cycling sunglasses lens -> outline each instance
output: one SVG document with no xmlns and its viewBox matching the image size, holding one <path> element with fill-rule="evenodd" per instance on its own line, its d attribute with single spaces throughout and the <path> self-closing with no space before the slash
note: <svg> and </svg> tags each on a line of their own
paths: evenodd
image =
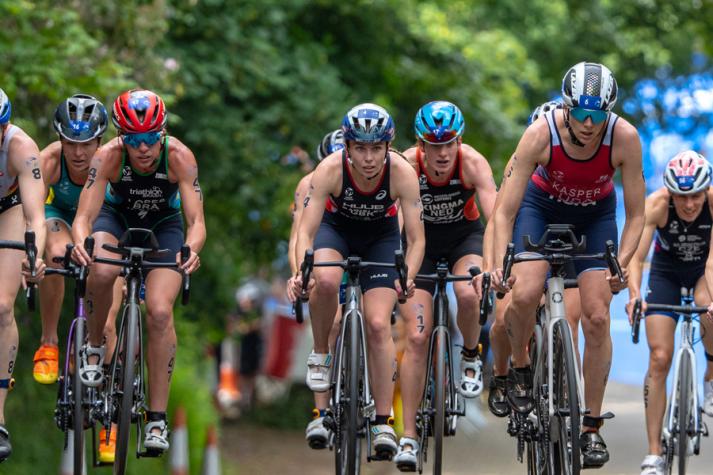
<svg viewBox="0 0 713 475">
<path fill-rule="evenodd" d="M 451 142 L 457 135 L 457 131 L 453 130 L 444 130 L 446 131 L 437 130 L 437 131 L 429 133 L 424 134 L 425 141 L 431 144 L 442 144 Z"/>
<path fill-rule="evenodd" d="M 145 143 L 148 146 L 152 146 L 160 140 L 161 134 L 160 132 L 146 132 L 148 133 L 132 134 L 126 134 L 122 137 L 125 143 L 133 148 L 137 148 L 140 147 L 141 143 Z"/>
<path fill-rule="evenodd" d="M 584 123 L 589 116 L 594 124 L 598 124 L 607 119 L 608 113 L 607 111 L 597 110 L 593 110 L 576 107 L 571 109 L 571 113 L 574 118 L 578 121 Z"/>
</svg>

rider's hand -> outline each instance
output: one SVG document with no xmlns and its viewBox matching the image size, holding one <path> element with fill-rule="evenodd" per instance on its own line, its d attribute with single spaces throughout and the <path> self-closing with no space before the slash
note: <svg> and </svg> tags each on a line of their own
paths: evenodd
<svg viewBox="0 0 713 475">
<path fill-rule="evenodd" d="M 713 303 L 712 303 L 708 305 L 708 310 L 706 314 L 705 315 L 709 323 L 713 323 Z"/>
<path fill-rule="evenodd" d="M 313 277 L 311 278 L 309 283 L 308 283 L 306 291 L 303 292 L 303 288 L 302 275 L 299 271 L 298 274 L 294 276 L 288 284 L 288 297 L 291 302 L 295 302 L 298 297 L 303 298 L 308 298 L 311 292 L 315 285 L 315 281 Z"/>
<path fill-rule="evenodd" d="M 88 253 L 84 247 L 83 243 L 77 244 L 75 243 L 72 250 L 72 260 L 82 266 L 91 266 L 92 260 Z"/>
<path fill-rule="evenodd" d="M 410 298 L 414 295 L 415 291 L 415 283 L 413 279 L 407 279 L 406 291 L 404 292 L 400 285 L 399 278 L 394 281 L 396 291 L 398 296 L 401 296 L 405 294 L 406 298 Z"/>
<path fill-rule="evenodd" d="M 514 275 L 510 275 L 506 283 L 503 280 L 503 269 L 499 268 L 491 271 L 491 288 L 497 292 L 502 293 L 506 293 L 510 291 L 516 281 L 516 277 Z"/>
<path fill-rule="evenodd" d="M 605 277 L 609 284 L 612 293 L 616 293 L 626 288 L 627 286 L 629 273 L 627 268 L 622 268 L 622 274 L 624 282 L 620 282 L 618 276 L 612 275 L 608 269 L 605 269 Z"/>
<path fill-rule="evenodd" d="M 46 266 L 42 258 L 38 257 L 35 260 L 34 275 L 31 275 L 30 271 L 30 267 L 27 258 L 24 259 L 22 263 L 22 284 L 25 289 L 28 283 L 39 283 L 44 276 Z"/>
<path fill-rule="evenodd" d="M 640 299 L 640 297 L 632 297 L 626 305 L 625 307 L 629 322 L 630 325 L 633 325 L 633 315 L 634 307 L 636 300 Z M 645 314 L 647 307 L 646 301 L 641 300 L 641 315 Z"/>
<path fill-rule="evenodd" d="M 189 259 L 185 263 L 181 264 L 181 252 L 179 251 L 176 256 L 176 262 L 179 266 L 179 269 L 183 271 L 187 274 L 190 274 L 196 271 L 200 266 L 200 259 L 197 253 L 192 250 L 191 249 Z"/>
</svg>

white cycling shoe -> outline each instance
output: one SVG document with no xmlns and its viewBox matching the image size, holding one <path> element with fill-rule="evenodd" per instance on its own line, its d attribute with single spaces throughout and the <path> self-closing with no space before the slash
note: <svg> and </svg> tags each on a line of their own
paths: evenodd
<svg viewBox="0 0 713 475">
<path fill-rule="evenodd" d="M 389 424 L 380 424 L 371 426 L 372 447 L 375 454 L 377 455 L 374 457 L 378 460 L 390 460 L 397 451 L 397 440 L 395 431 Z"/>
<path fill-rule="evenodd" d="M 409 437 L 402 437 L 400 440 L 397 454 L 394 458 L 394 461 L 398 469 L 403 472 L 412 472 L 416 471 L 417 467 L 418 453 L 420 448 L 417 440 Z"/>
<path fill-rule="evenodd" d="M 324 424 L 324 417 L 317 416 L 308 425 L 305 432 L 307 442 L 310 448 L 318 450 L 326 448 L 329 444 L 330 432 L 328 428 Z"/>
<path fill-rule="evenodd" d="M 458 391 L 464 398 L 474 398 L 478 396 L 482 393 L 483 387 L 482 362 L 479 356 L 477 356 L 473 359 L 462 356 L 460 365 L 461 373 L 461 381 L 458 387 Z M 473 371 L 474 375 L 469 377 L 468 370 Z"/>
<path fill-rule="evenodd" d="M 329 390 L 330 386 L 330 373 L 332 358 L 332 354 L 319 354 L 312 351 L 309 356 L 307 361 L 308 371 L 306 377 L 306 384 L 313 392 L 325 392 Z"/>
<path fill-rule="evenodd" d="M 713 417 L 713 380 L 709 381 L 704 381 L 704 393 L 703 412 L 710 417 Z"/>
<path fill-rule="evenodd" d="M 85 386 L 95 388 L 100 386 L 104 380 L 103 367 L 106 350 L 104 346 L 95 347 L 90 345 L 88 343 L 80 349 L 81 365 L 79 369 L 79 375 L 80 379 Z M 87 359 L 91 356 L 98 356 L 99 360 L 96 364 L 89 364 Z"/>
<path fill-rule="evenodd" d="M 168 441 L 168 427 L 165 420 L 161 420 L 157 421 L 150 421 L 145 424 L 145 434 L 144 447 L 148 450 L 159 452 L 164 452 L 168 450 L 170 445 Z M 154 432 L 154 429 L 159 429 L 160 433 Z"/>
<path fill-rule="evenodd" d="M 666 465 L 663 457 L 656 455 L 647 455 L 644 459 L 641 465 L 641 475 L 664 475 L 665 473 Z"/>
</svg>

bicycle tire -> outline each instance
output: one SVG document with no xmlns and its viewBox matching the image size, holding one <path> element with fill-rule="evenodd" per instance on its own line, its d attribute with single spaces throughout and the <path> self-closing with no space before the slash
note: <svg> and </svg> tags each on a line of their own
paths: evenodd
<svg viewBox="0 0 713 475">
<path fill-rule="evenodd" d="M 127 320 L 122 327 L 124 334 L 121 351 L 124 359 L 122 366 L 121 379 L 119 385 L 120 399 L 116 445 L 116 454 L 114 468 L 114 475 L 124 475 L 127 463 L 129 441 L 132 430 L 132 411 L 134 395 L 135 363 L 136 349 L 138 338 L 138 326 L 140 315 L 140 309 L 137 303 L 130 302 L 127 314 Z"/>
<path fill-rule="evenodd" d="M 74 332 L 74 337 L 72 342 L 73 348 L 74 372 L 71 376 L 72 380 L 73 408 L 73 469 L 75 475 L 82 475 L 83 473 L 85 451 L 84 450 L 84 412 L 83 403 L 84 389 L 78 373 L 81 363 L 81 359 L 80 350 L 84 343 L 85 328 L 86 322 L 83 318 L 79 318 L 75 321 Z"/>
<path fill-rule="evenodd" d="M 347 446 L 348 462 L 347 466 L 349 475 L 356 475 L 359 471 L 359 455 L 358 448 L 359 440 L 358 433 L 359 389 L 360 347 L 358 318 L 353 313 L 348 320 L 350 333 L 349 338 L 350 343 L 349 354 L 349 370 L 348 374 L 349 384 L 349 393 L 347 411 Z"/>
<path fill-rule="evenodd" d="M 550 473 L 551 469 L 551 465 L 549 459 L 549 446 L 542 438 L 544 434 L 544 430 L 541 426 L 543 419 L 541 415 L 541 400 L 540 387 L 542 383 L 546 378 L 546 369 L 541 361 L 541 354 L 540 350 L 543 344 L 543 334 L 541 325 L 536 324 L 529 345 L 529 351 L 530 359 L 533 370 L 533 397 L 536 403 L 534 408 L 537 424 L 531 439 L 527 443 L 526 462 L 527 460 L 528 475 L 545 475 Z"/>
<path fill-rule="evenodd" d="M 677 426 L 676 430 L 677 442 L 676 449 L 678 460 L 678 475 L 685 475 L 686 469 L 688 457 L 688 449 L 689 435 L 688 430 L 691 419 L 690 396 L 691 398 L 691 363 L 688 355 L 683 354 L 681 360 L 679 370 L 679 376 L 677 415 Z"/>
<path fill-rule="evenodd" d="M 581 451 L 579 441 L 581 418 L 578 398 L 577 379 L 577 363 L 574 357 L 570 327 L 566 320 L 562 319 L 556 322 L 553 329 L 554 373 L 554 387 L 551 395 L 554 399 L 555 412 L 552 427 L 558 431 L 553 440 L 553 444 L 555 467 L 555 473 L 561 473 L 569 475 L 579 475 L 581 470 Z M 563 408 L 566 414 L 561 413 Z"/>
<path fill-rule="evenodd" d="M 443 456 L 443 447 L 444 437 L 446 433 L 446 384 L 448 384 L 446 370 L 446 347 L 447 341 L 443 327 L 437 327 L 435 330 L 434 350 L 436 353 L 435 360 L 434 377 L 435 387 L 434 410 L 433 416 L 434 420 L 433 429 L 434 444 L 433 471 L 433 475 L 440 475 L 442 472 Z"/>
</svg>

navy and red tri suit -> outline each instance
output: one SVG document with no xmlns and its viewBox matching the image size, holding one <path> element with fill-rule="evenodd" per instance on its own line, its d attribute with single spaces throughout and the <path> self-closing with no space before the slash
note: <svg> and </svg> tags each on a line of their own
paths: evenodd
<svg viewBox="0 0 713 475">
<path fill-rule="evenodd" d="M 314 241 L 314 250 L 326 248 L 337 250 L 343 258 L 354 255 L 358 256 L 367 261 L 393 263 L 395 251 L 400 249 L 400 235 L 398 225 L 398 204 L 390 195 L 391 156 L 387 153 L 382 175 L 373 191 L 365 192 L 357 186 L 352 176 L 352 171 L 347 156 L 347 150 L 342 150 L 342 182 L 340 194 L 336 196 L 330 195 L 327 201 L 323 217 Z M 397 274 L 393 268 L 383 268 L 371 267 L 362 271 L 360 278 L 361 287 L 363 292 L 376 288 L 384 287 L 393 289 Z"/>
<path fill-rule="evenodd" d="M 673 202 L 673 198 L 669 197 L 667 220 L 663 227 L 657 227 L 653 254 L 651 265 L 646 299 L 648 303 L 675 305 L 681 305 L 681 288 L 694 289 L 698 280 L 705 275 L 705 267 L 710 247 L 711 229 L 713 222 L 707 196 L 700 214 L 694 221 L 690 223 L 680 219 L 677 214 Z M 679 315 L 672 312 L 652 311 L 645 314 L 664 314 L 678 320 Z"/>
<path fill-rule="evenodd" d="M 466 187 L 463 178 L 463 164 L 462 151 L 459 146 L 455 165 L 448 179 L 441 183 L 436 183 L 428 177 L 420 148 L 416 150 L 417 172 L 419 179 L 420 192 L 424 210 L 424 225 L 426 244 L 424 257 L 419 273 L 428 274 L 435 273 L 437 262 L 441 259 L 447 259 L 451 271 L 456 262 L 464 256 L 473 254 L 482 256 L 482 248 L 484 229 L 475 199 L 475 187 Z M 435 290 L 435 283 L 416 280 L 416 287 L 433 294 Z"/>
<path fill-rule="evenodd" d="M 618 243 L 618 234 L 616 220 L 616 196 L 612 180 L 615 170 L 611 161 L 615 126 L 619 116 L 610 112 L 601 141 L 595 153 L 586 160 L 574 159 L 565 152 L 555 119 L 556 109 L 545 114 L 550 134 L 550 156 L 547 165 L 538 167 L 531 177 L 514 225 L 513 238 L 516 252 L 524 252 L 522 237 L 529 234 L 534 243 L 539 240 L 548 224 L 573 224 L 578 238 L 586 234 L 588 253 L 604 252 L 607 239 Z M 605 269 L 602 261 L 591 259 L 574 261 L 577 274 L 590 269 Z"/>
</svg>

